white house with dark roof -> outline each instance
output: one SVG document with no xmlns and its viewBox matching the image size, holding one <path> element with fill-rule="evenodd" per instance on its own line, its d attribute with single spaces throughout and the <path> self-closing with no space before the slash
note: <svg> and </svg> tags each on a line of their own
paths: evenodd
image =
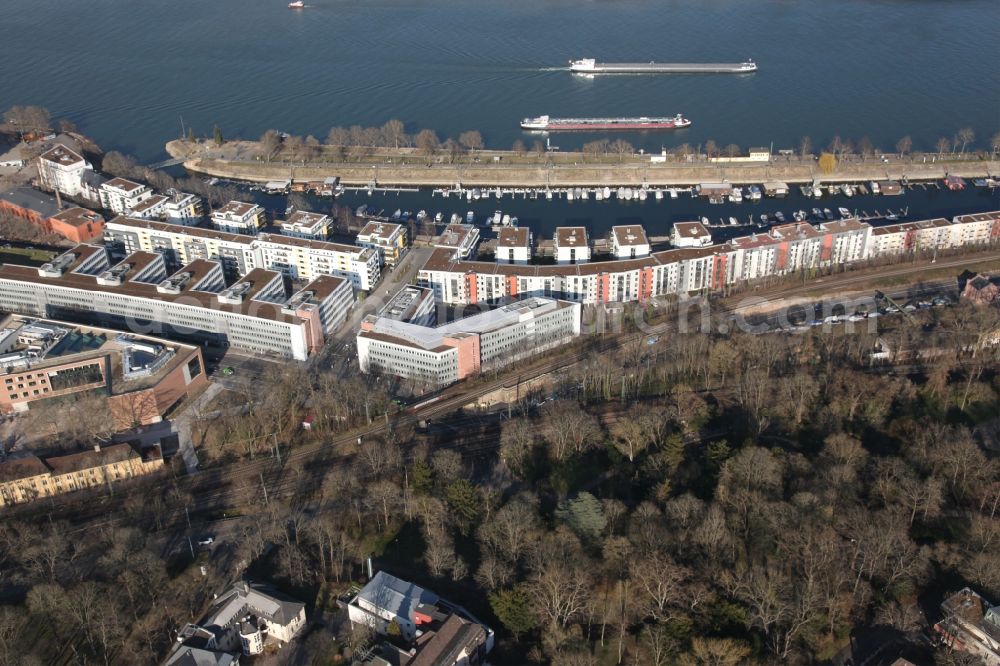
<svg viewBox="0 0 1000 666">
<path fill-rule="evenodd" d="M 143 201 L 152 195 L 152 191 L 149 186 L 118 177 L 110 180 L 102 184 L 100 190 L 101 206 L 117 214 L 126 214 L 136 207 Z"/>
<path fill-rule="evenodd" d="M 587 232 L 584 227 L 558 227 L 555 231 L 554 237 L 555 257 L 558 264 L 571 264 L 587 262 L 592 257 Z"/>
<path fill-rule="evenodd" d="M 496 259 L 498 263 L 517 264 L 528 264 L 531 258 L 532 235 L 530 229 L 523 227 L 503 227 L 499 232 L 496 243 Z"/>
<path fill-rule="evenodd" d="M 650 244 L 642 225 L 618 225 L 611 228 L 611 249 L 614 257 L 620 259 L 627 259 L 647 256 L 650 252 Z"/>
</svg>

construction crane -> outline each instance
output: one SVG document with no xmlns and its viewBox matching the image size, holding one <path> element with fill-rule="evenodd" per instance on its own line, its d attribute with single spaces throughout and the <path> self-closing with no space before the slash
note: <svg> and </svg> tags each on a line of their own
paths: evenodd
<svg viewBox="0 0 1000 666">
<path fill-rule="evenodd" d="M 877 303 L 880 300 L 888 303 L 904 316 L 911 325 L 916 325 L 917 323 L 910 313 L 908 312 L 893 299 L 882 291 L 876 290 L 874 295 Z"/>
</svg>

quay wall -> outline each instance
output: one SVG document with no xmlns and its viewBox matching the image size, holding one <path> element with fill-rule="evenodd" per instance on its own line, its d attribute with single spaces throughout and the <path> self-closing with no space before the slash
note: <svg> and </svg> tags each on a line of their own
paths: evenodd
<svg viewBox="0 0 1000 666">
<path fill-rule="evenodd" d="M 925 180 L 941 178 L 948 174 L 969 178 L 979 178 L 1000 173 L 1000 160 L 972 160 L 928 162 L 906 161 L 854 161 L 841 163 L 831 174 L 823 174 L 813 161 L 784 162 L 782 157 L 767 163 L 740 164 L 674 163 L 651 163 L 647 155 L 642 162 L 633 160 L 610 164 L 574 164 L 570 153 L 559 153 L 560 163 L 549 165 L 517 165 L 498 163 L 458 164 L 436 163 L 398 164 L 376 163 L 319 163 L 309 164 L 268 163 L 247 159 L 227 159 L 215 156 L 186 155 L 183 147 L 172 141 L 167 150 L 175 157 L 187 157 L 183 164 L 189 171 L 229 180 L 260 182 L 290 179 L 294 181 L 320 181 L 328 177 L 340 177 L 342 183 L 351 186 L 364 186 L 374 181 L 383 186 L 420 186 L 451 187 L 460 182 L 463 186 L 553 188 L 599 186 L 689 186 L 705 182 L 729 181 L 738 185 L 776 180 L 791 183 L 806 183 L 818 179 L 824 182 L 853 182 L 873 180 Z"/>
</svg>

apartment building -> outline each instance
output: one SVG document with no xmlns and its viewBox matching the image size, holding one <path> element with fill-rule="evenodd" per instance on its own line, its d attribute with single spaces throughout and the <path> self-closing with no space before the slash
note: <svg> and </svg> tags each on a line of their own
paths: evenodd
<svg viewBox="0 0 1000 666">
<path fill-rule="evenodd" d="M 154 194 L 148 185 L 138 183 L 119 177 L 103 183 L 100 188 L 100 200 L 102 207 L 116 214 L 128 214 L 143 201 Z"/>
<path fill-rule="evenodd" d="M 348 279 L 354 288 L 366 291 L 373 289 L 381 277 L 378 253 L 374 250 L 349 245 L 269 234 L 253 236 L 117 216 L 106 225 L 104 239 L 109 248 L 118 253 L 141 251 L 164 253 L 173 265 L 180 265 L 198 259 L 221 261 L 229 276 L 241 276 L 258 267 L 281 271 L 293 279 L 307 281 L 329 274 Z"/>
<path fill-rule="evenodd" d="M 803 222 L 776 226 L 769 231 L 735 238 L 721 244 L 703 243 L 707 233 L 690 222 L 675 230 L 675 241 L 687 246 L 635 258 L 571 264 L 578 257 L 562 254 L 564 262 L 557 266 L 527 265 L 461 260 L 448 250 L 436 250 L 417 273 L 420 284 L 434 290 L 437 300 L 453 305 L 491 303 L 533 296 L 564 299 L 589 304 L 640 301 L 665 295 L 696 292 L 778 275 L 855 263 L 922 249 L 951 249 L 1000 242 L 1000 211 L 946 220 L 940 219 L 877 227 L 852 219 L 825 222 L 815 226 Z M 577 247 L 582 237 L 583 228 L 560 228 L 555 236 L 557 245 Z M 566 236 L 577 238 L 572 244 L 566 242 Z"/>
<path fill-rule="evenodd" d="M 202 199 L 196 195 L 169 189 L 167 193 L 168 198 L 164 205 L 163 217 L 169 223 L 187 226 L 195 225 L 200 222 L 204 214 Z"/>
<path fill-rule="evenodd" d="M 40 155 L 38 159 L 38 167 L 39 183 L 43 189 L 57 191 L 66 196 L 87 198 L 88 192 L 85 186 L 83 178 L 85 173 L 93 171 L 93 166 L 78 153 L 65 145 L 57 144 Z"/>
<path fill-rule="evenodd" d="M 476 374 L 485 369 L 497 368 L 565 343 L 580 334 L 581 311 L 580 304 L 541 298 L 531 298 L 434 327 L 430 327 L 386 317 L 368 316 L 362 323 L 357 339 L 359 365 L 363 372 L 380 372 L 423 382 L 432 386 L 443 386 Z"/>
<path fill-rule="evenodd" d="M 279 223 L 282 235 L 292 237 L 316 240 L 326 240 L 329 235 L 330 219 L 328 215 L 305 211 L 296 211 L 287 219 Z"/>
<path fill-rule="evenodd" d="M 408 248 L 408 234 L 407 227 L 401 224 L 378 221 L 367 222 L 355 239 L 358 246 L 375 250 L 379 253 L 383 264 L 390 267 L 396 266 L 405 254 Z"/>
<path fill-rule="evenodd" d="M 589 261 L 591 257 L 591 250 L 586 229 L 582 227 L 557 227 L 554 234 L 555 261 L 560 264 L 570 264 L 583 263 Z"/>
<path fill-rule="evenodd" d="M 162 219 L 165 215 L 168 197 L 157 194 L 153 194 L 140 202 L 129 211 L 129 216 L 141 219 Z"/>
<path fill-rule="evenodd" d="M 679 222 L 673 224 L 672 230 L 671 241 L 672 245 L 677 248 L 690 247 L 701 247 L 712 244 L 712 238 L 708 229 L 700 222 Z"/>
<path fill-rule="evenodd" d="M 46 400 L 99 390 L 104 395 L 116 430 L 123 430 L 160 421 L 165 413 L 208 385 L 200 348 L 152 337 L 91 326 L 81 326 L 65 322 L 10 315 L 0 323 L 0 413 L 29 411 L 36 403 L 44 405 Z"/>
<path fill-rule="evenodd" d="M 289 297 L 282 273 L 255 267 L 227 288 L 220 262 L 196 259 L 174 272 L 167 272 L 163 254 L 137 251 L 113 267 L 103 246 L 80 245 L 39 268 L 8 265 L 0 266 L 0 308 L 16 313 L 112 327 L 133 332 L 296 359 L 303 360 L 323 345 L 325 333 L 339 326 L 343 319 L 354 300 L 349 281 L 329 275 L 310 282 L 303 290 Z"/>
<path fill-rule="evenodd" d="M 251 244 L 259 256 L 262 265 L 272 270 L 280 270 L 294 280 L 310 280 L 321 275 L 334 275 L 349 279 L 358 290 L 370 291 L 381 278 L 378 251 L 343 244 L 263 233 Z"/>
<path fill-rule="evenodd" d="M 523 227 L 505 227 L 500 230 L 496 242 L 496 259 L 497 263 L 516 264 L 528 264 L 532 254 L 532 235 L 530 229 Z"/>
<path fill-rule="evenodd" d="M 610 235 L 612 256 L 618 259 L 627 259 L 648 256 L 650 252 L 650 245 L 645 231 L 641 225 L 621 225 L 613 226 Z"/>
<path fill-rule="evenodd" d="M 212 212 L 210 218 L 212 226 L 218 230 L 230 233 L 255 235 L 266 223 L 265 211 L 261 206 L 249 203 L 237 201 L 231 201 L 223 207 Z"/>
<path fill-rule="evenodd" d="M 151 447 L 141 451 L 127 443 L 107 445 L 94 445 L 93 449 L 66 455 L 41 458 L 33 454 L 17 455 L 0 462 L 0 507 L 13 505 L 84 489 L 98 487 L 102 488 L 113 487 L 118 482 L 155 473 L 163 468 L 164 462 L 159 447 Z"/>
<path fill-rule="evenodd" d="M 465 259 L 473 256 L 480 237 L 479 229 L 469 224 L 449 224 L 435 241 L 435 248 L 451 250 L 459 259 Z"/>
</svg>

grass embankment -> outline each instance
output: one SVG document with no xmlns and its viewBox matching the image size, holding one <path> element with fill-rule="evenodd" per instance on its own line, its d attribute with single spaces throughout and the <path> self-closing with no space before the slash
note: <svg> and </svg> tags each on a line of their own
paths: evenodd
<svg viewBox="0 0 1000 666">
<path fill-rule="evenodd" d="M 235 141 L 218 146 L 175 140 L 165 146 L 171 156 L 185 159 L 184 166 L 191 171 L 226 179 L 262 182 L 275 180 L 318 181 L 335 176 L 347 185 L 364 186 L 373 182 L 383 185 L 452 187 L 456 186 L 558 188 L 584 186 L 688 186 L 704 182 L 758 183 L 767 181 L 808 182 L 815 180 L 848 182 L 890 179 L 937 179 L 949 173 L 965 177 L 982 177 L 1000 170 L 1000 163 L 995 160 L 962 159 L 927 162 L 908 160 L 842 162 L 831 174 L 822 173 L 814 160 L 780 157 L 766 163 L 719 164 L 702 161 L 688 162 L 670 155 L 665 163 L 652 163 L 649 155 L 591 155 L 578 152 L 524 153 L 487 150 L 456 154 L 438 152 L 427 156 L 412 148 L 379 148 L 353 151 L 323 146 L 307 159 L 261 158 L 262 150 L 257 142 Z"/>
</svg>

